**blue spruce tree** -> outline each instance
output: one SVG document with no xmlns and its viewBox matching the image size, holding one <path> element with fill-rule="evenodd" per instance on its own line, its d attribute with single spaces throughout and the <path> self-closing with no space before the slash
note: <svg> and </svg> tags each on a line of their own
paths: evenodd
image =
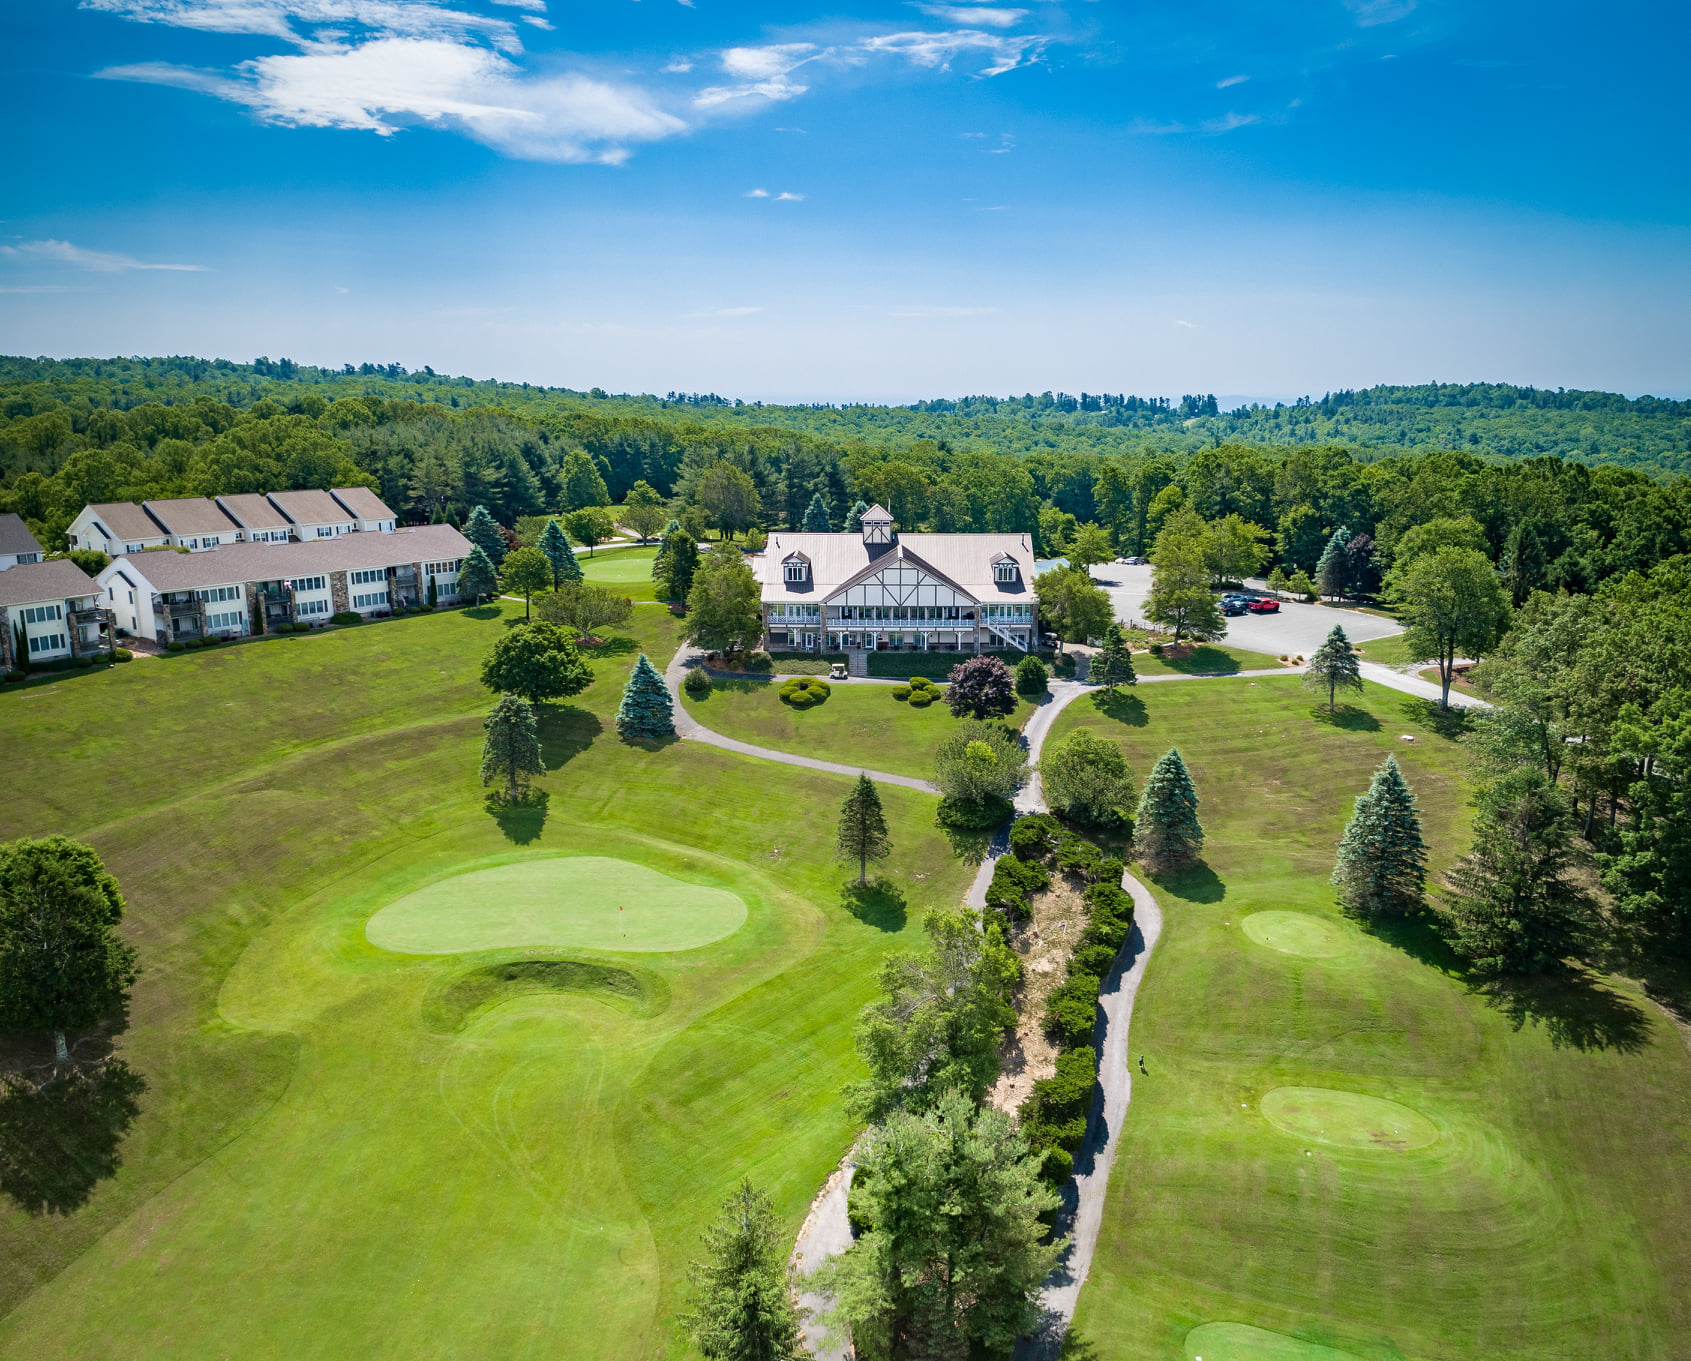
<svg viewBox="0 0 1691 1361">
<path fill-rule="evenodd" d="M 1316 568 L 1316 585 L 1321 595 L 1336 598 L 1343 597 L 1348 583 L 1348 561 L 1345 550 L 1350 536 L 1346 527 L 1340 526 L 1334 532 L 1323 552 Z"/>
<path fill-rule="evenodd" d="M 498 525 L 484 505 L 477 505 L 472 510 L 463 530 L 466 537 L 486 554 L 496 568 L 502 563 L 506 552 L 506 543 Z"/>
<path fill-rule="evenodd" d="M 565 580 L 582 580 L 582 571 L 569 538 L 556 519 L 550 517 L 539 538 L 538 546 L 552 568 L 554 590 Z"/>
<path fill-rule="evenodd" d="M 817 491 L 803 517 L 802 528 L 804 532 L 817 533 L 825 533 L 831 531 L 831 508 L 822 493 Z"/>
<path fill-rule="evenodd" d="M 1134 840 L 1137 854 L 1153 872 L 1175 872 L 1195 865 L 1201 854 L 1204 833 L 1197 816 L 1198 798 L 1188 771 L 1177 749 L 1171 748 L 1156 763 L 1144 787 L 1135 819 Z"/>
<path fill-rule="evenodd" d="M 674 735 L 673 699 L 661 675 L 642 652 L 630 674 L 616 718 L 616 728 L 622 736 L 630 738 L 658 738 Z"/>
<path fill-rule="evenodd" d="M 861 533 L 861 516 L 871 508 L 867 503 L 860 499 L 851 507 L 846 520 L 845 533 Z"/>
<path fill-rule="evenodd" d="M 1352 817 L 1339 844 L 1337 860 L 1331 880 L 1345 905 L 1353 911 L 1371 917 L 1410 914 L 1422 906 L 1427 854 L 1414 795 L 1391 754 L 1375 773 L 1368 792 L 1356 798 Z"/>
</svg>

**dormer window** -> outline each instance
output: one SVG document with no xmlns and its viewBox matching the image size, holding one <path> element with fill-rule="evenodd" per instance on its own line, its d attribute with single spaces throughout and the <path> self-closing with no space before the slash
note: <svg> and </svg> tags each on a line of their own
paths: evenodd
<svg viewBox="0 0 1691 1361">
<path fill-rule="evenodd" d="M 792 557 L 784 561 L 784 577 L 786 582 L 792 584 L 803 584 L 808 578 L 808 564 L 802 557 Z"/>
<path fill-rule="evenodd" d="M 1013 559 L 1005 558 L 995 563 L 995 581 L 1000 584 L 1014 584 L 1017 579 L 1017 564 Z"/>
</svg>

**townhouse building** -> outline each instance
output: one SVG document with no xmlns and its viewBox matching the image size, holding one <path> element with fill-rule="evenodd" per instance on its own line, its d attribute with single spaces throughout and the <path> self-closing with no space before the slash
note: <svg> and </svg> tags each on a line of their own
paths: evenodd
<svg viewBox="0 0 1691 1361">
<path fill-rule="evenodd" d="M 240 543 L 201 553 L 147 552 L 115 558 L 95 579 L 119 631 L 164 643 L 214 635 L 235 637 L 253 633 L 256 619 L 266 632 L 279 624 L 326 624 L 334 613 L 353 612 L 372 617 L 428 603 L 431 582 L 439 604 L 457 600 L 457 570 L 472 544 L 451 525 L 433 525 L 374 533 L 354 532 L 284 544 Z"/>
<path fill-rule="evenodd" d="M 16 670 L 25 662 L 33 664 L 108 653 L 113 649 L 113 615 L 102 606 L 102 588 L 67 558 L 18 564 L 0 573 L 0 671 Z"/>
<path fill-rule="evenodd" d="M 0 514 L 0 572 L 19 565 L 41 562 L 43 555 L 42 548 L 20 516 L 14 513 Z"/>
<path fill-rule="evenodd" d="M 1038 609 L 1031 538 L 1025 534 L 900 534 L 887 510 L 877 505 L 863 515 L 861 534 L 772 532 L 765 553 L 752 564 L 760 583 L 766 642 L 772 648 L 839 651 L 927 650 L 961 652 L 1008 649 L 1027 651 L 1036 645 Z"/>
<path fill-rule="evenodd" d="M 356 533 L 392 533 L 397 527 L 397 516 L 373 491 L 361 488 L 228 494 L 212 498 L 197 497 L 151 500 L 140 503 L 101 503 L 86 505 L 66 530 L 70 547 L 101 550 L 114 557 L 164 547 L 203 551 L 237 543 L 272 544 L 321 540 Z"/>
</svg>

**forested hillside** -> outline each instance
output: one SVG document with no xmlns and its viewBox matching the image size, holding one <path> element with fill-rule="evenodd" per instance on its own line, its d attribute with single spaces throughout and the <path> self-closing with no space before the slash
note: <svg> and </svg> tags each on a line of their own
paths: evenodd
<svg viewBox="0 0 1691 1361">
<path fill-rule="evenodd" d="M 1312 570 L 1335 528 L 1369 536 L 1381 571 L 1405 530 L 1435 518 L 1472 516 L 1519 598 L 1538 587 L 1592 590 L 1604 578 L 1644 569 L 1691 546 L 1691 481 L 1669 470 L 1686 462 L 1687 404 L 1512 388 L 1380 388 L 1310 404 L 1221 414 L 1211 398 L 966 399 L 911 408 L 798 408 L 729 404 L 721 397 L 624 398 L 366 366 L 360 371 L 330 371 L 263 359 L 252 365 L 192 359 L 0 361 L 0 509 L 20 512 L 50 548 L 63 547 L 63 530 L 86 502 L 368 483 L 408 521 L 461 520 L 479 503 L 506 524 L 542 512 L 622 502 L 637 482 L 726 533 L 799 524 L 819 496 L 836 528 L 855 500 L 881 501 L 907 529 L 1026 531 L 1054 554 L 1069 543 L 1077 523 L 1098 523 L 1119 553 L 1146 553 L 1168 513 L 1188 504 L 1208 521 L 1238 515 L 1287 570 Z M 1488 443 L 1509 438 L 1513 455 L 1565 438 L 1553 456 L 1506 456 Z"/>
</svg>

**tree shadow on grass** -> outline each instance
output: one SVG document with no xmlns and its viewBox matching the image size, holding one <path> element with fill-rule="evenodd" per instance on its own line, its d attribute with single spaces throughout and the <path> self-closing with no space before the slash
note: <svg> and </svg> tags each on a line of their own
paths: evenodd
<svg viewBox="0 0 1691 1361">
<path fill-rule="evenodd" d="M 549 806 L 549 794 L 543 790 L 531 790 L 527 797 L 515 803 L 508 803 L 496 795 L 490 795 L 486 801 L 487 810 L 508 840 L 517 845 L 527 845 L 539 839 L 547 818 Z"/>
<path fill-rule="evenodd" d="M 1353 705 L 1341 704 L 1331 713 L 1325 705 L 1318 705 L 1310 711 L 1312 719 L 1317 723 L 1347 731 L 1375 732 L 1380 730 L 1382 724 L 1372 713 Z"/>
<path fill-rule="evenodd" d="M 1093 693 L 1091 701 L 1095 709 L 1103 715 L 1127 726 L 1143 727 L 1148 725 L 1148 712 L 1139 696 L 1126 689 L 1122 689 L 1113 694 L 1101 689 Z"/>
<path fill-rule="evenodd" d="M 145 1079 L 120 1059 L 111 1059 L 88 1071 L 62 1068 L 40 1086 L 19 1073 L 0 1076 L 0 1190 L 30 1215 L 69 1214 L 84 1205 L 99 1182 L 114 1176 L 121 1164 L 119 1147 L 139 1112 L 139 1097 L 146 1089 Z"/>
<path fill-rule="evenodd" d="M 1205 903 L 1221 902 L 1226 896 L 1226 885 L 1207 863 L 1201 862 L 1195 867 L 1175 873 L 1152 875 L 1154 882 L 1175 897 L 1194 902 Z"/>
<path fill-rule="evenodd" d="M 1567 973 L 1470 982 L 1470 992 L 1506 1017 L 1517 1032 L 1529 1025 L 1543 1030 L 1555 1048 L 1633 1053 L 1641 1049 L 1649 1036 L 1650 1020 L 1640 1007 L 1591 974 L 1582 970 Z"/>
<path fill-rule="evenodd" d="M 982 830 L 941 826 L 941 830 L 948 842 L 955 857 L 971 866 L 978 866 L 983 862 L 991 848 L 996 829 Z"/>
<path fill-rule="evenodd" d="M 601 720 L 589 711 L 572 706 L 535 705 L 543 757 L 548 771 L 555 771 L 589 747 L 604 729 Z"/>
<path fill-rule="evenodd" d="M 582 640 L 578 642 L 578 650 L 591 659 L 631 655 L 641 650 L 638 642 L 634 638 L 618 635 L 614 635 L 593 640 Z"/>
<path fill-rule="evenodd" d="M 1461 958 L 1451 948 L 1440 930 L 1437 918 L 1430 913 L 1410 916 L 1372 918 L 1360 913 L 1346 913 L 1361 929 L 1388 945 L 1414 958 L 1423 964 L 1448 974 L 1462 975 L 1465 967 Z"/>
<path fill-rule="evenodd" d="M 1469 729 L 1467 711 L 1461 708 L 1441 709 L 1435 700 L 1413 697 L 1404 701 L 1400 710 L 1406 718 L 1450 740 L 1459 740 Z"/>
<path fill-rule="evenodd" d="M 841 893 L 842 904 L 858 921 L 886 932 L 897 932 L 905 927 L 907 915 L 907 900 L 904 891 L 893 882 L 883 877 L 878 877 L 863 885 L 851 882 L 843 887 Z"/>
<path fill-rule="evenodd" d="M 1164 665 L 1170 669 L 1184 674 L 1229 674 L 1238 672 L 1241 668 L 1238 659 L 1223 649 L 1208 645 L 1199 645 L 1188 656 L 1170 655 L 1166 649 L 1161 659 Z"/>
<path fill-rule="evenodd" d="M 501 618 L 504 612 L 498 605 L 481 605 L 463 608 L 460 612 L 464 617 L 479 620 L 491 620 Z"/>
</svg>

